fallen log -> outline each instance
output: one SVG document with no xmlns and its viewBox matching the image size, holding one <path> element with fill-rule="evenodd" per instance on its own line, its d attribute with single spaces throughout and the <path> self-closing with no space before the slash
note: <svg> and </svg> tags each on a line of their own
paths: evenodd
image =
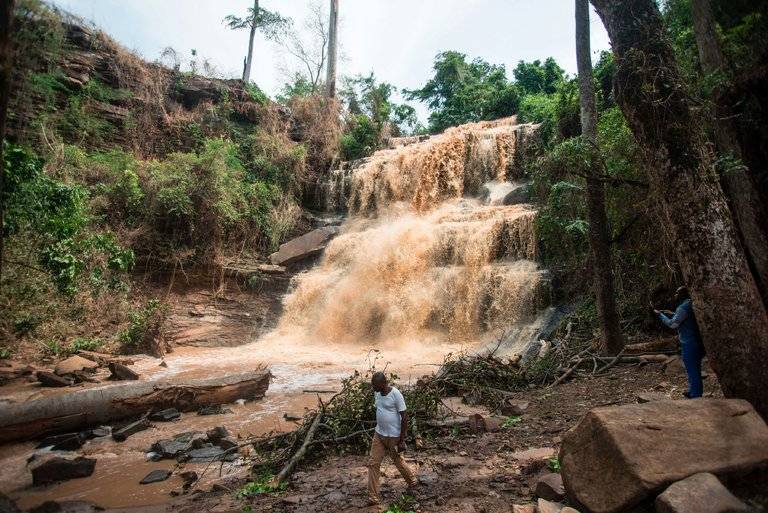
<svg viewBox="0 0 768 513">
<path fill-rule="evenodd" d="M 317 429 L 321 422 L 324 413 L 324 409 L 320 408 L 316 414 L 314 419 L 307 432 L 307 434 L 301 446 L 274 479 L 273 484 L 278 487 L 289 477 L 298 463 L 304 456 L 311 443 Z"/>
<path fill-rule="evenodd" d="M 149 382 L 136 381 L 74 391 L 69 393 L 8 405 L 0 411 L 0 443 L 38 438 L 44 435 L 68 431 L 75 431 L 95 424 L 142 415 L 148 411 L 156 411 L 173 407 L 181 411 L 192 411 L 204 406 L 232 403 L 239 399 L 259 399 L 263 397 L 269 385 L 271 374 L 267 369 L 262 368 L 247 373 L 181 382 Z"/>
</svg>

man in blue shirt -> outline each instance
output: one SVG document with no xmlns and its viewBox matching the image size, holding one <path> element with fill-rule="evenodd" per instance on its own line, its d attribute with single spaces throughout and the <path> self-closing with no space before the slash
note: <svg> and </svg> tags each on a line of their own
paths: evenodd
<svg viewBox="0 0 768 513">
<path fill-rule="evenodd" d="M 703 386 L 701 372 L 701 363 L 705 352 L 698 326 L 694 314 L 691 297 L 686 287 L 679 287 L 676 292 L 675 298 L 679 305 L 674 312 L 654 310 L 661 321 L 668 327 L 678 331 L 682 352 L 682 358 L 687 374 L 689 389 L 684 395 L 690 399 L 701 397 L 703 393 Z"/>
</svg>

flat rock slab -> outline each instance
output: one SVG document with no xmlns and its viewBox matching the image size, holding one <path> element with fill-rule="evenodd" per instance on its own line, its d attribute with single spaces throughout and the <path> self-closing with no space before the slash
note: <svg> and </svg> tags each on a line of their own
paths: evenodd
<svg viewBox="0 0 768 513">
<path fill-rule="evenodd" d="M 672 483 L 701 472 L 711 472 L 718 475 L 738 474 L 768 463 L 768 427 L 747 401 L 733 399 L 697 399 L 674 401 L 657 401 L 641 404 L 592 409 L 564 438 L 560 452 L 563 479 L 568 494 L 594 513 L 615 513 L 626 510 L 661 491 Z"/>
<path fill-rule="evenodd" d="M 563 507 L 561 503 L 554 502 L 539 498 L 537 504 L 537 513 L 560 513 Z"/>
<path fill-rule="evenodd" d="M 699 473 L 672 484 L 660 495 L 655 499 L 656 513 L 747 513 L 755 511 L 730 493 L 712 473 Z"/>
<path fill-rule="evenodd" d="M 565 491 L 562 478 L 558 473 L 549 473 L 540 477 L 537 481 L 534 492 L 537 497 L 552 501 L 559 501 L 565 499 Z"/>
<path fill-rule="evenodd" d="M 316 229 L 308 233 L 284 243 L 280 246 L 278 251 L 270 255 L 270 261 L 275 265 L 284 266 L 292 264 L 318 254 L 325 248 L 327 244 L 339 231 L 338 227 L 329 226 Z"/>
<path fill-rule="evenodd" d="M 73 380 L 69 378 L 62 377 L 52 372 L 44 371 L 39 371 L 35 374 L 37 379 L 41 384 L 42 386 L 49 387 L 67 387 L 73 385 Z"/>
<path fill-rule="evenodd" d="M 170 477 L 172 473 L 170 470 L 158 469 L 151 472 L 140 481 L 140 484 L 149 484 L 164 481 Z"/>
<path fill-rule="evenodd" d="M 153 421 L 160 422 L 168 422 L 176 420 L 181 417 L 181 413 L 175 408 L 169 408 L 157 412 L 150 415 L 149 419 Z"/>
<path fill-rule="evenodd" d="M 60 376 L 84 371 L 87 372 L 94 372 L 99 366 L 99 364 L 91 360 L 75 355 L 63 360 L 56 365 L 54 369 L 54 373 Z"/>
<path fill-rule="evenodd" d="M 69 433 L 58 435 L 49 436 L 44 439 L 38 444 L 37 448 L 52 447 L 53 450 L 59 450 L 70 451 L 75 450 L 81 447 L 89 437 L 89 433 L 87 432 Z"/>
<path fill-rule="evenodd" d="M 213 461 L 233 461 L 238 458 L 238 454 L 233 451 L 228 452 L 218 447 L 205 447 L 193 450 L 188 453 L 189 459 L 188 461 L 192 463 L 207 463 Z"/>
<path fill-rule="evenodd" d="M 96 460 L 82 457 L 71 459 L 56 457 L 48 460 L 32 469 L 33 485 L 35 486 L 44 485 L 76 478 L 88 477 L 92 474 L 95 468 Z"/>
<path fill-rule="evenodd" d="M 532 448 L 525 450 L 515 452 L 511 454 L 511 458 L 520 461 L 527 461 L 546 460 L 552 458 L 557 454 L 554 448 Z"/>
</svg>

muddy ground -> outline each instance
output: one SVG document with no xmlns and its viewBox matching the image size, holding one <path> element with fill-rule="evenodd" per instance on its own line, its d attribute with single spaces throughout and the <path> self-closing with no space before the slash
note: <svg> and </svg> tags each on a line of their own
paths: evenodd
<svg viewBox="0 0 768 513">
<path fill-rule="evenodd" d="M 425 512 L 509 513 L 512 504 L 523 504 L 533 501 L 532 489 L 538 475 L 547 472 L 547 459 L 557 453 L 562 434 L 576 423 L 589 409 L 599 406 L 636 403 L 641 392 L 653 392 L 674 399 L 681 398 L 686 388 L 685 376 L 679 362 L 665 367 L 658 363 L 614 368 L 605 376 L 580 378 L 552 388 L 536 388 L 518 394 L 518 398 L 531 402 L 529 408 L 517 425 L 497 432 L 474 435 L 464 432 L 447 431 L 445 435 L 425 442 L 422 448 L 409 450 L 406 459 L 418 473 L 424 483 L 415 496 L 414 509 Z M 238 499 L 233 495 L 246 481 L 239 478 L 221 482 L 214 492 L 199 492 L 179 499 L 174 504 L 152 510 L 185 513 L 204 511 L 222 513 L 249 511 L 266 511 L 287 513 L 381 511 L 401 500 L 405 485 L 393 465 L 387 462 L 383 467 L 382 486 L 382 507 L 367 506 L 365 455 L 338 456 L 328 455 L 319 461 L 303 464 L 292 477 L 286 491 L 275 496 Z M 708 371 L 705 380 L 705 395 L 718 397 L 721 393 L 713 373 Z"/>
</svg>

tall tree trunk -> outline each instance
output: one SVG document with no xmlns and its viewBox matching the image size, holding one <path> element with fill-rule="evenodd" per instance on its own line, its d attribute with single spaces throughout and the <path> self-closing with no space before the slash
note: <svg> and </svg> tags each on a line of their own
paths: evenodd
<svg viewBox="0 0 768 513">
<path fill-rule="evenodd" d="M 338 15 L 338 0 L 330 0 L 329 38 L 328 58 L 326 84 L 326 96 L 333 99 L 336 95 L 336 76 L 337 54 L 337 37 Z"/>
<path fill-rule="evenodd" d="M 742 164 L 723 173 L 721 180 L 729 201 L 753 273 L 765 305 L 768 307 L 768 232 L 768 215 L 762 202 L 757 188 L 751 177 L 748 169 Z M 710 0 L 692 0 L 692 10 L 695 33 L 701 65 L 704 73 L 711 74 L 725 71 L 726 65 L 721 49 L 712 13 Z M 715 111 L 714 128 L 715 143 L 721 156 L 733 156 L 743 164 L 743 153 L 739 141 L 737 128 L 731 107 L 720 100 L 722 91 L 718 88 L 714 92 Z"/>
<path fill-rule="evenodd" d="M 243 75 L 243 82 L 248 84 L 250 80 L 250 76 L 253 58 L 253 47 L 259 13 L 259 0 L 254 0 L 253 17 L 250 29 L 248 52 Z"/>
<path fill-rule="evenodd" d="M 646 158 L 650 186 L 663 214 L 665 228 L 677 244 L 676 249 L 682 272 L 693 297 L 695 310 L 711 362 L 726 396 L 743 398 L 751 402 L 763 417 L 768 417 L 768 373 L 764 370 L 768 357 L 768 316 L 749 268 L 719 181 L 700 121 L 690 108 L 691 103 L 654 0 L 592 0 L 608 32 L 617 63 L 615 90 L 617 100 Z"/>
<path fill-rule="evenodd" d="M 586 179 L 587 201 L 587 214 L 589 225 L 589 241 L 593 260 L 594 286 L 597 310 L 602 334 L 602 352 L 612 355 L 618 354 L 624 346 L 615 299 L 611 260 L 610 238 L 606 211 L 604 186 L 594 169 L 590 169 Z M 575 0 L 576 51 L 580 92 L 581 124 L 583 137 L 592 143 L 594 152 L 597 138 L 597 118 L 593 85 L 590 45 L 589 0 Z"/>
<path fill-rule="evenodd" d="M 4 222 L 5 170 L 3 146 L 5 135 L 6 116 L 10 90 L 12 59 L 12 53 L 11 32 L 15 0 L 0 0 L 0 284 L 2 277 L 4 250 L 4 237 L 3 232 Z"/>
</svg>

